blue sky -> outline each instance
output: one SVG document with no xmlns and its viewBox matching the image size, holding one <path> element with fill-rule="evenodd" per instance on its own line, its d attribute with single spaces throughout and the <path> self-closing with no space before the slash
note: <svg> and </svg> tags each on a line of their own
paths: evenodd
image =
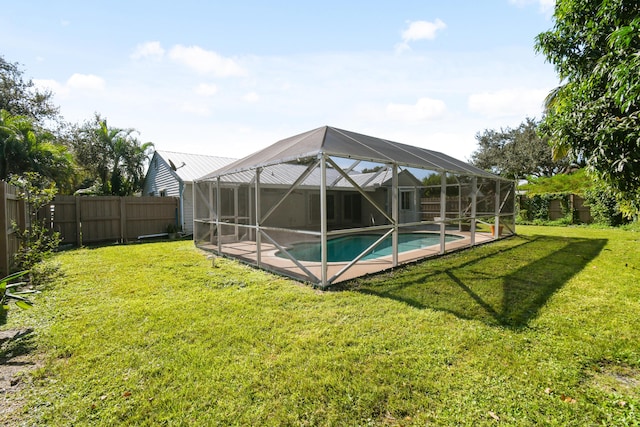
<svg viewBox="0 0 640 427">
<path fill-rule="evenodd" d="M 140 140 L 153 142 L 160 149 L 240 158 L 285 137 L 327 125 L 437 150 L 467 161 L 476 147 L 475 134 L 483 130 L 518 125 L 528 116 L 540 118 L 544 96 L 559 83 L 552 66 L 534 52 L 534 36 L 552 27 L 553 0 L 343 1 L 304 2 L 276 1 L 112 1 L 25 1 L 4 3 L 0 23 L 0 54 L 8 61 L 21 63 L 27 77 L 55 93 L 54 101 L 67 121 L 82 123 L 98 111 L 113 126 L 138 129 Z"/>
</svg>

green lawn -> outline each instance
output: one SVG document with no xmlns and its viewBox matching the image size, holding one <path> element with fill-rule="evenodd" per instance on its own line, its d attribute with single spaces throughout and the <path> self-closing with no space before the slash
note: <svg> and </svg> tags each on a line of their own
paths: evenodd
<svg viewBox="0 0 640 427">
<path fill-rule="evenodd" d="M 357 281 L 328 293 L 219 258 L 216 269 L 190 242 L 169 242 L 75 250 L 56 255 L 65 276 L 36 297 L 36 308 L 23 313 L 13 309 L 1 329 L 30 326 L 36 331 L 19 344 L 43 364 L 23 380 L 29 386 L 5 398 L 24 400 L 23 410 L 0 421 L 32 425 L 294 425 L 602 425 L 640 425 L 640 232 L 583 228 L 519 227 L 519 236 Z"/>
</svg>

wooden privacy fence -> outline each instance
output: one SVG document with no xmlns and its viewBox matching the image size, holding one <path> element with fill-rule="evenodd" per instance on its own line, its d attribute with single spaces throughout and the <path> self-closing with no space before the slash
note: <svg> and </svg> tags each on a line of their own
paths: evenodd
<svg viewBox="0 0 640 427">
<path fill-rule="evenodd" d="M 574 220 L 575 220 L 581 223 L 590 223 L 594 220 L 591 215 L 589 206 L 585 206 L 585 202 L 583 198 L 577 195 L 571 194 L 569 197 L 569 207 L 574 213 Z M 556 199 L 549 202 L 549 220 L 556 220 L 564 217 L 566 213 L 562 209 L 561 201 Z"/>
<path fill-rule="evenodd" d="M 27 225 L 27 215 L 25 202 L 17 197 L 18 192 L 17 188 L 3 181 L 0 181 L 0 278 L 6 276 L 12 270 L 14 257 L 19 249 L 19 239 L 15 232 L 19 229 L 24 230 Z M 15 224 L 16 228 L 12 225 Z"/>
<path fill-rule="evenodd" d="M 60 233 L 63 244 L 73 244 L 79 246 L 84 244 L 113 241 L 124 242 L 137 239 L 142 236 L 154 235 L 167 232 L 167 226 L 177 224 L 179 201 L 176 197 L 129 197 L 101 196 L 97 197 L 77 196 L 56 196 L 53 202 L 41 212 L 42 217 L 46 219 L 46 223 L 51 229 Z"/>
<path fill-rule="evenodd" d="M 585 201 L 581 196 L 574 194 L 559 194 L 537 195 L 530 196 L 523 194 L 518 196 L 518 204 L 520 211 L 520 215 L 527 220 L 541 219 L 545 220 L 547 219 L 552 221 L 564 218 L 570 213 L 572 222 L 583 223 L 589 223 L 593 222 L 589 206 L 585 205 Z M 546 204 L 538 202 L 538 207 L 535 206 L 535 202 L 530 201 L 543 197 L 547 201 Z"/>
<path fill-rule="evenodd" d="M 432 198 L 420 198 L 421 210 L 421 220 L 426 221 L 433 221 L 435 217 L 440 217 L 440 197 L 434 197 Z M 447 197 L 446 202 L 446 208 L 445 208 L 447 216 L 452 215 L 456 218 L 458 215 L 460 202 L 458 197 Z"/>
</svg>

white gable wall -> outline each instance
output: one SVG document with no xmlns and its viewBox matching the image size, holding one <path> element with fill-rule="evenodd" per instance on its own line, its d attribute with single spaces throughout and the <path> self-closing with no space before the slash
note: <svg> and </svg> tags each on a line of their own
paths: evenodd
<svg viewBox="0 0 640 427">
<path fill-rule="evenodd" d="M 176 172 L 172 170 L 167 160 L 163 157 L 161 153 L 155 152 L 151 161 L 146 176 L 142 194 L 145 196 L 157 196 L 180 197 L 180 211 L 178 215 L 181 219 L 181 224 L 183 232 L 187 234 L 193 234 L 193 183 L 190 181 L 183 181 Z M 203 156 L 189 155 L 178 153 L 169 153 L 177 159 L 185 156 L 189 156 L 190 164 L 195 162 L 198 158 L 203 158 L 199 161 L 206 164 L 197 164 L 198 167 L 206 167 L 207 164 L 211 164 L 211 168 L 215 168 L 220 163 L 228 163 L 233 159 L 220 158 L 209 156 Z M 179 169 L 180 173 L 187 169 Z"/>
<path fill-rule="evenodd" d="M 143 191 L 143 196 L 165 196 L 180 197 L 180 184 L 176 174 L 172 171 L 170 167 L 161 157 L 156 154 L 154 154 L 147 173 L 145 180 Z"/>
</svg>

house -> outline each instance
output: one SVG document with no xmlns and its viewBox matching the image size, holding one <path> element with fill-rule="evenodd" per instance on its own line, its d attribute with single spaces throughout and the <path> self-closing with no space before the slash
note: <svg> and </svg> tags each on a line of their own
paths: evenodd
<svg viewBox="0 0 640 427">
<path fill-rule="evenodd" d="M 233 257 L 261 268 L 325 287 L 340 281 L 395 267 L 401 264 L 494 240 L 515 233 L 515 183 L 439 152 L 326 126 L 281 140 L 266 148 L 199 178 L 194 183 L 194 241 L 197 246 L 220 255 Z M 423 197 L 428 195 L 430 205 L 430 209 L 423 208 Z"/>
<path fill-rule="evenodd" d="M 193 233 L 193 181 L 198 178 L 229 164 L 236 160 L 231 158 L 157 150 L 151 159 L 144 183 L 142 195 L 147 196 L 166 196 L 179 198 L 179 209 L 178 216 L 183 232 L 188 235 Z"/>
</svg>

